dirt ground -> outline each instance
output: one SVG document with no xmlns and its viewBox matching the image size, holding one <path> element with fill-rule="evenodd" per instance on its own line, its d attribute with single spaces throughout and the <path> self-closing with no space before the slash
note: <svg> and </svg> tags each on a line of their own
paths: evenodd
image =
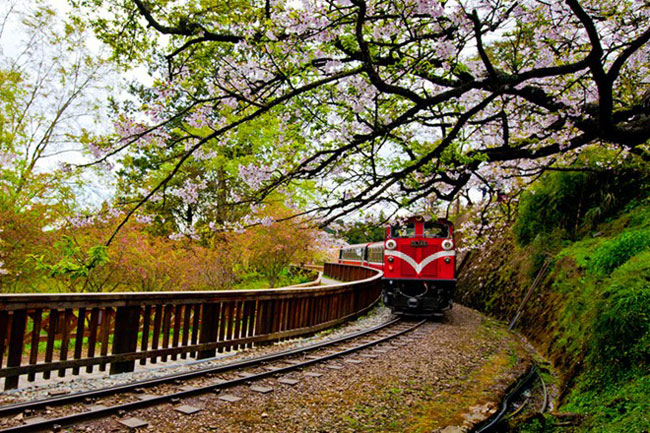
<svg viewBox="0 0 650 433">
<path fill-rule="evenodd" d="M 461 432 L 493 413 L 506 389 L 529 368 L 531 358 L 517 337 L 506 332 L 504 327 L 472 310 L 456 305 L 442 321 L 428 323 L 404 340 L 405 344 L 386 351 L 369 349 L 361 355 L 334 362 L 340 369 L 319 365 L 284 376 L 298 380 L 294 386 L 279 382 L 283 377 L 270 378 L 250 384 L 273 389 L 267 393 L 256 392 L 248 384 L 226 390 L 219 394 L 206 394 L 173 405 L 167 404 L 130 413 L 123 418 L 136 417 L 147 422 L 149 426 L 140 428 L 138 432 L 348 432 Z M 128 431 L 115 417 L 75 427 L 67 430 L 101 432 Z M 190 405 L 201 410 L 189 416 L 175 410 L 180 405 Z M 242 398 L 235 402 L 223 401 L 224 394 Z M 319 378 L 307 373 L 322 373 Z"/>
</svg>

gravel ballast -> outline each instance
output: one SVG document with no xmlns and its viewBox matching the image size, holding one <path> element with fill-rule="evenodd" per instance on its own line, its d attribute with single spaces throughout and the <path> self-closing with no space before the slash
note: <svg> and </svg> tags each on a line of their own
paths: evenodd
<svg viewBox="0 0 650 433">
<path fill-rule="evenodd" d="M 274 377 L 229 389 L 220 394 L 206 394 L 174 404 L 166 404 L 129 413 L 124 417 L 135 417 L 149 423 L 138 432 L 345 432 L 461 432 L 493 413 L 507 388 L 530 367 L 531 360 L 522 343 L 500 325 L 465 307 L 455 306 L 441 322 L 429 322 L 391 347 L 387 345 L 323 365 L 317 365 L 279 377 Z M 68 431 L 90 431 L 95 432 L 126 431 L 116 416 L 73 427 Z M 364 320 L 380 322 L 388 316 L 384 308 Z M 179 404 L 201 409 L 187 416 L 177 410 Z M 318 338 L 333 338 L 334 334 L 353 332 L 348 328 Z M 225 394 L 241 398 L 230 401 L 222 398 Z M 271 388 L 273 391 L 260 392 L 258 388 Z M 359 322 L 356 327 L 373 325 Z"/>
</svg>

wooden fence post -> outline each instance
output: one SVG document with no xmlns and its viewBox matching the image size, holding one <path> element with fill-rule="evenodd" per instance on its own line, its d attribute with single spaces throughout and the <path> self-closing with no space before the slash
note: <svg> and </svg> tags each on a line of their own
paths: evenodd
<svg viewBox="0 0 650 433">
<path fill-rule="evenodd" d="M 201 316 L 199 339 L 199 344 L 212 343 L 217 341 L 217 334 L 218 330 L 217 321 L 219 313 L 219 304 L 213 303 L 207 303 L 203 305 Z M 202 350 L 198 351 L 197 359 L 203 359 L 213 357 L 216 355 L 216 349 L 210 349 L 206 350 Z"/>
<path fill-rule="evenodd" d="M 7 367 L 16 367 L 21 365 L 23 349 L 24 334 L 26 325 L 26 310 L 17 310 L 13 312 L 8 349 Z M 5 380 L 5 390 L 16 388 L 18 385 L 19 375 L 14 376 L 8 376 Z"/>
<path fill-rule="evenodd" d="M 140 306 L 122 306 L 117 308 L 115 319 L 115 329 L 112 348 L 112 354 L 117 354 L 135 352 L 137 349 L 139 326 Z M 133 371 L 135 366 L 135 360 L 127 361 L 112 362 L 110 368 L 110 374 L 116 374 Z"/>
</svg>

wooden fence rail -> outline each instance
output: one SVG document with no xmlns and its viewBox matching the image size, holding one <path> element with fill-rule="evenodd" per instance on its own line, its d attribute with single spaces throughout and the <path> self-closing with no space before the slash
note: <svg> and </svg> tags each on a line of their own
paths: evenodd
<svg viewBox="0 0 650 433">
<path fill-rule="evenodd" d="M 73 375 L 79 375 L 82 369 L 91 374 L 96 368 L 104 372 L 109 364 L 109 374 L 133 371 L 136 363 L 145 364 L 190 357 L 203 359 L 215 356 L 217 352 L 229 351 L 315 332 L 337 324 L 363 313 L 375 303 L 381 291 L 380 281 L 381 273 L 371 269 L 335 264 L 325 264 L 324 274 L 345 283 L 331 286 L 240 291 L 71 294 L 34 294 L 0 295 L 0 378 L 4 378 L 4 389 L 17 388 L 21 375 L 26 375 L 28 381 L 34 381 L 39 373 L 43 379 L 49 379 L 54 370 L 61 378 L 70 370 Z"/>
</svg>

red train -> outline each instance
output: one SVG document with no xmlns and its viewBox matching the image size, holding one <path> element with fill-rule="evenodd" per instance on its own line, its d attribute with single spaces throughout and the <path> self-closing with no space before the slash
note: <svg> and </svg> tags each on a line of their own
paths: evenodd
<svg viewBox="0 0 650 433">
<path fill-rule="evenodd" d="M 444 310 L 451 309 L 456 280 L 455 271 L 455 247 L 453 239 L 453 224 L 447 220 L 426 221 L 422 216 L 413 216 L 402 223 L 387 227 L 384 242 L 380 242 L 352 245 L 341 248 L 339 252 L 339 263 L 370 267 L 384 271 L 382 295 L 384 302 L 394 312 L 398 314 L 421 316 L 441 315 Z"/>
</svg>

